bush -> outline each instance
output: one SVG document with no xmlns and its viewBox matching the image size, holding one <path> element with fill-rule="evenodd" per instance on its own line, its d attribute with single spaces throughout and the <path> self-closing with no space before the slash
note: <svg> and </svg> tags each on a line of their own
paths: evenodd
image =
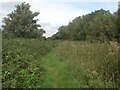
<svg viewBox="0 0 120 90">
<path fill-rule="evenodd" d="M 41 87 L 42 80 L 41 79 L 42 76 L 45 71 L 41 64 L 41 57 L 51 50 L 54 46 L 54 42 L 50 41 L 42 41 L 35 39 L 12 39 L 6 40 L 8 39 L 3 39 L 3 48 L 2 55 L 3 59 L 2 74 L 3 75 L 2 80 L 2 87 L 5 88 L 9 88 L 7 87 L 14 88 L 24 88 L 22 87 L 31 88 L 36 88 Z"/>
</svg>

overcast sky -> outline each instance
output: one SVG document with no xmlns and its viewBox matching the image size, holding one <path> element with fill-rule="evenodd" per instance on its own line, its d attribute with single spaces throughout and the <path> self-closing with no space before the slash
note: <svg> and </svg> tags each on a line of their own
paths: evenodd
<svg viewBox="0 0 120 90">
<path fill-rule="evenodd" d="M 43 30 L 44 28 L 46 32 L 47 33 L 43 35 L 48 37 L 52 35 L 57 32 L 58 28 L 62 25 L 66 25 L 76 17 L 84 15 L 91 12 L 92 11 L 97 10 L 102 8 L 106 10 L 110 10 L 111 14 L 112 13 L 116 11 L 117 11 L 118 5 L 118 1 L 120 0 L 1 0 L 0 3 L 0 27 L 2 24 L 2 18 L 6 16 L 9 13 L 15 9 L 15 5 L 20 4 L 22 2 L 26 2 L 30 4 L 31 6 L 31 10 L 34 11 L 39 11 L 40 13 L 38 17 L 35 18 L 39 19 L 38 23 L 42 26 Z"/>
</svg>

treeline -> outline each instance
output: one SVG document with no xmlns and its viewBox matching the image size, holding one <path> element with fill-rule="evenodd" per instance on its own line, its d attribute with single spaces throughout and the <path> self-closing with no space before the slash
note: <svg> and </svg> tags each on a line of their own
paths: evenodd
<svg viewBox="0 0 120 90">
<path fill-rule="evenodd" d="M 110 41 L 114 40 L 116 41 L 120 41 L 120 7 L 119 7 L 117 12 L 113 13 L 113 14 L 108 11 L 101 9 L 102 10 L 97 10 L 86 15 L 81 16 L 77 17 L 71 22 L 66 26 L 61 26 L 58 30 L 58 32 L 51 37 L 49 38 L 53 39 L 68 40 L 81 40 L 96 41 L 102 41 L 102 42 L 106 41 Z M 14 38 L 18 37 L 25 38 L 33 38 L 46 39 L 44 38 L 46 37 L 42 36 L 45 32 L 45 30 L 41 28 L 41 24 L 37 24 L 38 19 L 33 19 L 40 14 L 38 13 L 40 12 L 32 12 L 30 9 L 31 6 L 27 3 L 24 2 L 19 5 L 16 5 L 16 9 L 9 14 L 8 13 L 7 17 L 3 18 L 3 24 L 1 29 L 3 38 Z M 120 6 L 119 4 L 118 6 Z"/>
<path fill-rule="evenodd" d="M 71 22 L 66 26 L 62 26 L 59 28 L 57 33 L 52 36 L 52 39 L 69 40 L 84 40 L 93 41 L 91 42 L 96 41 L 100 41 L 104 42 L 105 41 L 112 40 L 119 41 L 120 39 L 120 32 L 118 28 L 120 28 L 119 25 L 120 27 L 120 22 L 119 17 L 120 19 L 120 15 L 119 8 L 118 12 L 117 12 L 113 14 L 109 12 L 111 11 L 107 11 L 102 9 L 101 10 L 97 10 L 86 15 L 81 16 L 77 17 Z"/>
<path fill-rule="evenodd" d="M 7 17 L 3 18 L 2 33 L 3 38 L 17 38 L 15 37 L 24 38 L 46 38 L 42 36 L 43 34 L 44 32 L 45 34 L 45 30 L 43 30 L 39 24 L 37 24 L 38 19 L 33 19 L 40 14 L 38 13 L 40 12 L 32 12 L 30 9 L 30 5 L 27 3 L 24 2 L 19 5 L 16 5 L 16 9 L 9 14 L 8 13 Z"/>
</svg>

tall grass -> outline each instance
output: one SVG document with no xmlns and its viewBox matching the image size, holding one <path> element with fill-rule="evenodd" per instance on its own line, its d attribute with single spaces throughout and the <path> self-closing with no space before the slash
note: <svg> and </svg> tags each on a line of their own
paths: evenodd
<svg viewBox="0 0 120 90">
<path fill-rule="evenodd" d="M 107 88 L 110 87 L 114 88 L 119 87 L 120 83 L 120 69 L 119 64 L 120 66 L 119 59 L 119 44 L 115 42 L 105 43 L 99 44 L 101 43 L 92 43 L 76 41 L 64 41 L 60 43 L 60 41 L 52 41 L 48 40 L 46 41 L 42 41 L 35 39 L 3 39 L 2 46 L 2 56 L 3 60 L 2 65 L 2 87 L 5 88 L 11 87 L 14 88 L 26 87 L 33 88 L 37 88 L 41 87 L 42 79 L 41 80 L 43 73 L 44 75 L 45 70 L 41 64 L 41 58 L 55 47 L 57 46 L 57 58 L 59 57 L 61 61 L 67 60 L 64 62 L 68 65 L 68 69 L 70 69 L 71 73 L 74 77 L 80 87 L 103 87 Z"/>
<path fill-rule="evenodd" d="M 85 42 L 69 41 L 65 41 L 61 43 L 58 48 L 59 57 L 63 60 L 67 60 L 68 64 L 69 64 L 69 68 L 70 68 L 74 76 L 78 82 L 81 88 L 82 87 L 106 87 L 104 88 L 113 87 L 111 88 L 119 87 L 120 83 L 120 73 L 118 69 L 120 69 L 118 65 L 118 50 L 119 48 L 118 43 L 114 42 L 109 43 L 111 44 L 105 43 L 102 44 L 98 43 L 89 43 Z"/>
</svg>

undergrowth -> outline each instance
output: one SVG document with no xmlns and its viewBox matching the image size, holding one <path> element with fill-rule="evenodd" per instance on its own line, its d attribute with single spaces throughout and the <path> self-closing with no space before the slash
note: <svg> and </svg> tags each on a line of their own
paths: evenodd
<svg viewBox="0 0 120 90">
<path fill-rule="evenodd" d="M 67 60 L 67 61 L 69 65 L 69 69 L 70 67 L 71 71 L 78 82 L 80 87 L 84 87 L 95 88 L 93 87 L 100 88 L 118 88 L 120 84 L 120 74 L 119 69 L 120 69 L 118 65 L 118 51 L 119 47 L 118 43 L 114 42 L 110 42 L 110 44 L 106 43 L 101 43 L 103 44 L 98 43 L 94 43 L 69 41 L 65 41 L 61 43 L 58 48 L 59 57 L 63 60 Z"/>
<path fill-rule="evenodd" d="M 41 77 L 43 73 L 45 71 L 41 64 L 41 57 L 47 53 L 55 46 L 55 42 L 51 41 L 42 41 L 35 39 L 12 39 L 6 40 L 8 39 L 3 39 L 2 52 L 2 56 L 3 60 L 2 65 L 2 87 L 5 88 L 11 87 L 12 88 L 28 88 L 41 87 L 41 83 L 42 83 Z"/>
</svg>

